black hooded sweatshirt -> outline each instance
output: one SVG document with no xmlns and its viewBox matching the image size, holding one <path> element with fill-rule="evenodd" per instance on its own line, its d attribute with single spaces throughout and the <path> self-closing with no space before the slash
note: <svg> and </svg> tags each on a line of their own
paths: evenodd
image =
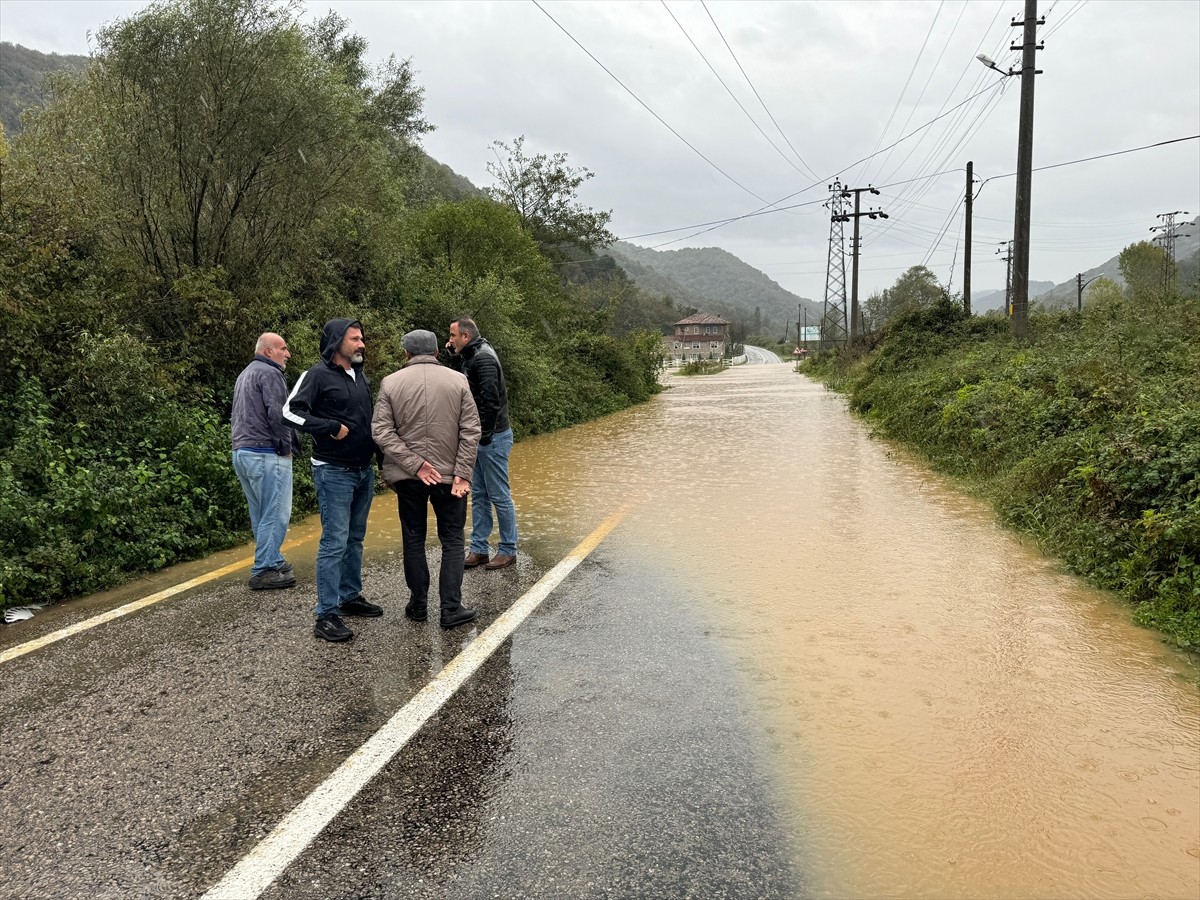
<svg viewBox="0 0 1200 900">
<path fill-rule="evenodd" d="M 352 327 L 362 328 L 360 321 L 341 318 L 329 320 L 324 327 L 320 345 L 322 360 L 302 374 L 283 407 L 283 419 L 290 427 L 312 434 L 314 439 L 313 461 L 347 467 L 368 467 L 378 454 L 371 432 L 373 405 L 370 384 L 360 363 L 352 364 L 353 376 L 333 361 L 335 351 L 339 348 L 347 331 Z M 340 442 L 334 438 L 344 423 L 350 431 Z"/>
</svg>

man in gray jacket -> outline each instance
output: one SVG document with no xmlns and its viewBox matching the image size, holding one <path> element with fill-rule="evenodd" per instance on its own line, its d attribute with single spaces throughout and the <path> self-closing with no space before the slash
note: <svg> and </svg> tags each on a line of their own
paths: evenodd
<svg viewBox="0 0 1200 900">
<path fill-rule="evenodd" d="M 284 373 L 291 352 L 279 334 L 264 333 L 258 339 L 253 360 L 239 375 L 234 388 L 231 422 L 233 466 L 247 500 L 256 546 L 249 586 L 252 590 L 287 588 L 297 583 L 290 565 L 280 551 L 290 520 L 292 505 L 292 456 L 299 448 L 296 432 L 282 422 L 282 408 L 289 392 Z"/>
<path fill-rule="evenodd" d="M 402 534 L 404 572 L 410 598 L 404 614 L 413 621 L 426 621 L 430 577 L 425 552 L 428 505 L 432 503 L 442 550 L 439 581 L 440 625 L 448 629 L 474 620 L 478 613 L 461 605 L 464 567 L 464 533 L 468 493 L 481 432 L 479 415 L 466 377 L 437 363 L 438 342 L 431 331 L 414 330 L 401 339 L 408 363 L 382 380 L 372 420 L 372 437 L 384 455 L 382 476 L 397 495 Z"/>
</svg>

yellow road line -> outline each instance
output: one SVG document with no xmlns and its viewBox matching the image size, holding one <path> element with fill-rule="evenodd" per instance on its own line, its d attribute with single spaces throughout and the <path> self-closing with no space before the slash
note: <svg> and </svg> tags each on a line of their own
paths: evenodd
<svg viewBox="0 0 1200 900">
<path fill-rule="evenodd" d="M 27 642 L 0 652 L 0 665 L 64 639 L 117 619 L 253 564 L 253 555 L 171 587 Z M 285 544 L 288 549 L 304 544 L 314 539 L 310 537 Z"/>
</svg>

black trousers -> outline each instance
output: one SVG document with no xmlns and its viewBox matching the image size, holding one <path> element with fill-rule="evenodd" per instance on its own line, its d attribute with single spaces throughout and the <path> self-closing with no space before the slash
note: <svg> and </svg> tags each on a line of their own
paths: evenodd
<svg viewBox="0 0 1200 900">
<path fill-rule="evenodd" d="M 398 512 L 402 530 L 403 566 L 411 604 L 420 605 L 427 602 L 430 579 L 426 551 L 428 504 L 432 504 L 437 524 L 437 532 L 442 551 L 439 579 L 440 606 L 442 610 L 455 610 L 461 605 L 462 583 L 464 571 L 464 531 L 468 499 L 452 497 L 450 484 L 426 485 L 418 479 L 405 479 L 392 485 L 398 497 Z"/>
</svg>

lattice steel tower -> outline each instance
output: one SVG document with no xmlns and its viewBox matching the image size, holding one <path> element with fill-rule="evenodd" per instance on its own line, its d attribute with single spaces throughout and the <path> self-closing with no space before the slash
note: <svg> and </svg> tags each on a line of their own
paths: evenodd
<svg viewBox="0 0 1200 900">
<path fill-rule="evenodd" d="M 1162 232 L 1154 236 L 1153 241 L 1161 245 L 1165 251 L 1163 279 L 1164 283 L 1164 290 L 1169 292 L 1174 287 L 1175 267 L 1175 241 L 1177 237 L 1187 237 L 1191 234 L 1179 234 L 1178 229 L 1185 226 L 1176 224 L 1175 217 L 1188 215 L 1188 211 L 1174 211 L 1174 212 L 1159 214 L 1156 218 L 1163 219 L 1163 224 L 1151 227 L 1150 232 Z"/>
<path fill-rule="evenodd" d="M 843 228 L 849 208 L 849 201 L 846 197 L 844 187 L 837 181 L 828 186 L 832 196 L 824 205 L 831 212 L 831 221 L 828 254 L 826 287 L 823 316 L 821 326 L 821 349 L 831 346 L 845 347 L 848 342 L 846 274 L 844 236 Z"/>
</svg>

